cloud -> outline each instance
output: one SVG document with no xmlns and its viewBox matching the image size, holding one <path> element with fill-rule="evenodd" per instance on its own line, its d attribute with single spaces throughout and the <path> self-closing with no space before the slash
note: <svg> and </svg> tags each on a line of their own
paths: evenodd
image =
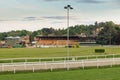
<svg viewBox="0 0 120 80">
<path fill-rule="evenodd" d="M 37 17 L 25 17 L 24 16 L 23 21 L 32 21 L 39 20 L 43 20 L 41 18 Z"/>
<path fill-rule="evenodd" d="M 18 21 L 18 19 L 0 19 L 0 21 Z"/>
<path fill-rule="evenodd" d="M 90 3 L 105 3 L 105 0 L 104 1 L 102 0 L 77 0 L 77 2 Z"/>
<path fill-rule="evenodd" d="M 41 17 L 27 16 L 29 17 L 25 17 L 14 19 L 0 19 L 0 21 L 32 21 L 45 20 L 66 20 L 67 18 L 67 16 L 39 16 Z M 70 19 L 74 20 L 78 20 L 78 17 L 72 16 L 70 16 Z"/>
<path fill-rule="evenodd" d="M 43 0 L 46 1 L 71 1 L 69 0 Z"/>
<path fill-rule="evenodd" d="M 117 2 L 120 3 L 120 0 L 112 0 Z"/>
<path fill-rule="evenodd" d="M 25 17 L 14 19 L 13 18 L 9 19 L 0 19 L 0 21 L 32 21 L 43 20 L 41 17 L 35 17 L 29 16 L 31 17 Z"/>
<path fill-rule="evenodd" d="M 62 20 L 67 18 L 64 16 L 45 16 L 41 18 L 49 19 L 53 19 Z"/>
<path fill-rule="evenodd" d="M 111 2 L 115 3 L 119 5 L 120 4 L 120 0 L 114 0 Z"/>
<path fill-rule="evenodd" d="M 56 24 L 61 23 L 65 23 L 61 21 L 54 21 L 50 23 Z"/>
<path fill-rule="evenodd" d="M 120 2 L 120 0 L 42 0 L 44 1 L 48 2 L 46 1 L 50 2 L 61 1 L 73 1 L 79 3 L 92 3 L 94 4 L 99 3 L 97 4 L 102 3 L 107 3 L 112 2 L 114 5 L 114 3 L 119 4 Z"/>
<path fill-rule="evenodd" d="M 1 19 L 0 21 L 10 21 L 8 20 L 3 20 Z"/>
<path fill-rule="evenodd" d="M 106 1 L 104 0 L 43 0 L 46 1 L 50 1 L 48 2 L 52 1 L 50 2 L 59 1 L 74 1 L 84 3 L 104 3 Z"/>
<path fill-rule="evenodd" d="M 68 18 L 65 16 L 45 16 L 41 18 L 47 19 L 60 20 L 64 20 Z M 75 20 L 79 19 L 77 18 L 79 17 L 71 16 L 70 15 L 70 19 Z"/>
</svg>

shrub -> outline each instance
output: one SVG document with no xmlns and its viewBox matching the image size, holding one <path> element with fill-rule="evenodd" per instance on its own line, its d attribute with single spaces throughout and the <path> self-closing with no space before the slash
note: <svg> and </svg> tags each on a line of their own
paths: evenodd
<svg viewBox="0 0 120 80">
<path fill-rule="evenodd" d="M 95 53 L 104 53 L 105 51 L 105 49 L 95 49 Z"/>
<path fill-rule="evenodd" d="M 78 44 L 76 44 L 76 48 L 79 48 L 81 46 Z"/>
<path fill-rule="evenodd" d="M 72 45 L 72 48 L 76 48 L 76 45 Z"/>
</svg>

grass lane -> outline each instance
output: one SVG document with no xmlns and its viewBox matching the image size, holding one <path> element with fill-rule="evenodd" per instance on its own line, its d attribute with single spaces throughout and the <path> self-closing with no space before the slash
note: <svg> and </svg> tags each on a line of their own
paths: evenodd
<svg viewBox="0 0 120 80">
<path fill-rule="evenodd" d="M 33 57 L 31 58 L 38 57 L 42 57 L 40 58 L 45 57 L 66 57 L 67 49 L 65 48 L 12 48 L 10 49 L 0 49 L 0 58 L 18 58 Z M 105 53 L 108 54 L 119 54 L 120 52 L 120 48 L 118 47 L 82 47 L 78 48 L 70 48 L 70 56 L 80 56 L 85 55 L 83 56 L 88 55 L 97 55 L 95 54 L 99 55 L 99 54 L 94 52 L 94 49 L 96 49 L 100 48 L 105 49 Z"/>
<path fill-rule="evenodd" d="M 30 73 L 26 73 L 10 74 L 4 74 L 0 75 L 0 80 L 120 80 L 120 69 L 119 67 L 115 67 L 113 68 L 109 68 L 99 69 L 95 69 L 79 70 L 64 71 L 50 72 L 42 72 Z"/>
</svg>

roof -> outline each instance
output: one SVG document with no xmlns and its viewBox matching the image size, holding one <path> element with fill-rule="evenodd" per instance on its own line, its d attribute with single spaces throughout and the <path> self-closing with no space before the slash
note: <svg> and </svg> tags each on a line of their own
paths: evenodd
<svg viewBox="0 0 120 80">
<path fill-rule="evenodd" d="M 8 36 L 10 37 L 6 37 L 6 39 L 19 39 L 21 37 L 17 36 L 16 37 Z"/>
<path fill-rule="evenodd" d="M 39 35 L 35 37 L 44 38 L 66 38 L 67 36 L 43 36 Z M 78 36 L 69 36 L 71 38 L 81 38 Z"/>
<path fill-rule="evenodd" d="M 67 38 L 67 36 L 44 36 L 38 35 L 35 37 L 40 38 Z M 81 39 L 79 38 L 86 39 L 96 39 L 96 37 L 90 36 L 91 37 L 87 37 L 75 36 L 69 36 L 69 38 L 77 38 Z"/>
</svg>

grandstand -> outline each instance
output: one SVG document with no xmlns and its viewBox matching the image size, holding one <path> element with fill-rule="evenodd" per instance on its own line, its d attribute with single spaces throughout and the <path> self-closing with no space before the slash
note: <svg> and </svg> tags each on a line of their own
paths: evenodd
<svg viewBox="0 0 120 80">
<path fill-rule="evenodd" d="M 67 36 L 36 36 L 37 44 L 38 45 L 41 47 L 65 47 L 67 44 Z M 95 41 L 95 38 L 89 37 L 85 37 L 73 36 L 69 36 L 69 46 L 76 45 L 80 44 L 80 42 L 91 42 Z"/>
<path fill-rule="evenodd" d="M 67 43 L 67 36 L 36 36 L 36 37 L 38 41 L 37 40 L 37 45 L 39 45 L 43 47 L 43 46 L 56 47 L 65 47 Z M 79 37 L 77 36 L 70 36 L 69 39 L 69 45 L 74 45 L 79 44 Z"/>
</svg>

